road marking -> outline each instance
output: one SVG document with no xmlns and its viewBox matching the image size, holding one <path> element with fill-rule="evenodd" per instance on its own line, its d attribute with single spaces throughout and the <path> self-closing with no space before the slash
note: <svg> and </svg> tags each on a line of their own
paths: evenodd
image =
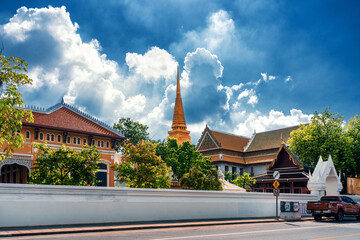
<svg viewBox="0 0 360 240">
<path fill-rule="evenodd" d="M 324 238 L 312 239 L 313 240 L 322 240 L 329 239 L 342 238 L 355 236 L 359 236 L 360 234 L 353 234 L 351 235 L 344 235 L 340 236 L 328 237 Z"/>
<path fill-rule="evenodd" d="M 227 236 L 234 235 L 238 235 L 262 233 L 272 232 L 281 231 L 290 231 L 306 229 L 323 228 L 333 228 L 333 226 L 326 226 L 320 225 L 322 226 L 311 227 L 307 227 L 291 228 L 279 229 L 265 230 L 261 231 L 243 232 L 228 233 L 220 234 L 201 235 L 186 236 L 180 237 L 161 238 L 153 239 L 154 240 L 166 240 L 185 239 L 204 238 L 210 237 Z"/>
</svg>

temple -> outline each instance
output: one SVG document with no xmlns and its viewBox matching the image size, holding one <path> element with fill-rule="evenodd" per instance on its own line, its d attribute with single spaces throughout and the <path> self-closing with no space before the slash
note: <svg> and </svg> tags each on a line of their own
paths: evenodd
<svg viewBox="0 0 360 240">
<path fill-rule="evenodd" d="M 190 133 L 187 129 L 183 107 L 181 96 L 180 86 L 179 69 L 179 65 L 177 68 L 177 84 L 176 97 L 174 111 L 172 126 L 172 130 L 168 132 L 169 136 L 169 137 L 177 139 L 179 144 L 181 144 L 186 141 L 187 141 L 191 142 L 191 138 Z"/>
<path fill-rule="evenodd" d="M 307 187 L 307 183 L 309 179 L 308 173 L 310 169 L 303 165 L 299 157 L 290 151 L 286 142 L 290 137 L 291 131 L 298 129 L 299 126 L 288 127 L 259 133 L 254 132 L 253 136 L 250 138 L 212 130 L 207 125 L 203 132 L 196 149 L 205 156 L 210 158 L 212 163 L 220 171 L 224 173 L 230 173 L 233 178 L 246 172 L 250 174 L 257 181 L 253 186 L 252 191 L 259 192 L 272 192 L 273 188 L 272 184 L 274 180 L 273 175 L 274 171 L 278 171 L 282 174 L 278 180 L 280 184 L 279 190 L 283 193 L 310 193 Z"/>
</svg>

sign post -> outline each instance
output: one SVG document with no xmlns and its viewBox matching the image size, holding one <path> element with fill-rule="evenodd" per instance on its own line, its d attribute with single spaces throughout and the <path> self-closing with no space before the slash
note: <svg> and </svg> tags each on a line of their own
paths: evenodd
<svg viewBox="0 0 360 240">
<path fill-rule="evenodd" d="M 276 198 L 276 220 L 279 220 L 278 211 L 278 197 L 280 193 L 280 191 L 281 190 L 277 189 L 280 185 L 280 183 L 276 180 L 280 178 L 280 173 L 279 171 L 275 171 L 273 174 L 273 176 L 275 180 L 273 184 L 274 188 L 275 188 L 273 193 Z"/>
</svg>

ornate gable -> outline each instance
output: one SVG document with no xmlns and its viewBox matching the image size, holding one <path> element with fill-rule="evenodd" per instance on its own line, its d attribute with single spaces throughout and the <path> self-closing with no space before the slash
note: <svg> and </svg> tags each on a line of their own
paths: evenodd
<svg viewBox="0 0 360 240">
<path fill-rule="evenodd" d="M 291 152 L 286 146 L 285 144 L 282 144 L 277 154 L 270 167 L 271 168 L 293 168 L 291 167 L 303 168 L 303 167 L 302 163 L 298 160 L 296 156 L 294 156 Z"/>
<path fill-rule="evenodd" d="M 206 127 L 199 141 L 197 148 L 198 151 L 203 151 L 220 148 L 221 146 L 214 137 L 211 133 L 210 129 L 206 126 Z"/>
</svg>

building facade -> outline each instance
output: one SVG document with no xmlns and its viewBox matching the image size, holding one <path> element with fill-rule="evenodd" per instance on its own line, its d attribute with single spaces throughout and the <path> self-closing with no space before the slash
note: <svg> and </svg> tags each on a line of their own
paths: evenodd
<svg viewBox="0 0 360 240">
<path fill-rule="evenodd" d="M 215 131 L 206 126 L 204 130 L 197 146 L 197 150 L 205 156 L 210 157 L 213 164 L 224 173 L 229 173 L 235 175 L 241 175 L 245 172 L 249 173 L 258 182 L 254 186 L 253 191 L 262 192 L 269 192 L 273 190 L 272 184 L 274 180 L 271 175 L 275 171 L 281 171 L 280 188 L 280 192 L 303 193 L 308 193 L 306 186 L 308 179 L 308 175 L 299 158 L 289 151 L 286 142 L 290 137 L 291 131 L 296 130 L 298 126 L 291 127 L 258 133 L 254 133 L 251 138 Z"/>
<path fill-rule="evenodd" d="M 13 156 L 0 163 L 0 183 L 27 183 L 36 154 L 36 150 L 33 148 L 32 143 L 45 143 L 53 149 L 58 149 L 63 144 L 76 150 L 80 150 L 84 145 L 95 146 L 101 151 L 101 159 L 99 165 L 99 171 L 96 178 L 101 181 L 97 186 L 114 186 L 114 172 L 110 167 L 114 162 L 115 150 L 119 143 L 125 139 L 120 131 L 112 128 L 108 125 L 66 103 L 62 100 L 61 102 L 47 109 L 36 107 L 24 107 L 23 109 L 31 110 L 34 117 L 34 122 L 30 123 L 23 120 L 23 126 L 21 130 L 25 140 L 23 147 L 16 150 Z M 0 148 L 0 154 L 5 154 L 3 153 Z"/>
</svg>

